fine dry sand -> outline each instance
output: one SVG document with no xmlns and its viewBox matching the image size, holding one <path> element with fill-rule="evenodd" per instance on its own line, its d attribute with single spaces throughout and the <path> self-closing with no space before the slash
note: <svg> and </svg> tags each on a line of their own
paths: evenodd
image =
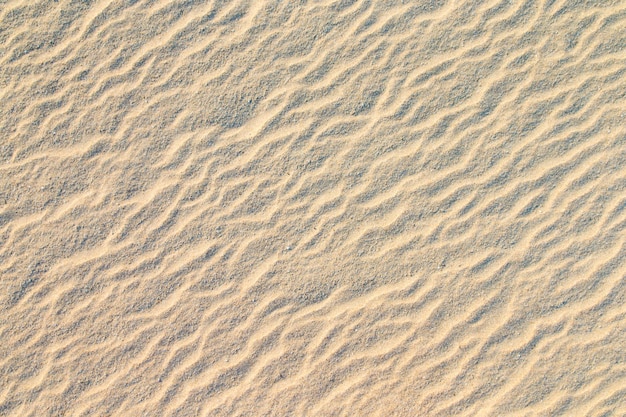
<svg viewBox="0 0 626 417">
<path fill-rule="evenodd" d="M 626 416 L 626 2 L 622 0 L 465 1 L 407 0 L 187 0 L 0 0 L 0 416 Z"/>
</svg>

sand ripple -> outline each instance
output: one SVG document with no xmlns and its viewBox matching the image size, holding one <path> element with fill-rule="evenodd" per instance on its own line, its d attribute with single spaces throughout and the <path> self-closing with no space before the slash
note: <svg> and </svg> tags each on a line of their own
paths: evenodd
<svg viewBox="0 0 626 417">
<path fill-rule="evenodd" d="M 617 416 L 626 415 L 626 3 L 619 1 L 283 1 L 69 1 L 0 1 L 0 413 L 4 416 L 358 416 Z"/>
</svg>

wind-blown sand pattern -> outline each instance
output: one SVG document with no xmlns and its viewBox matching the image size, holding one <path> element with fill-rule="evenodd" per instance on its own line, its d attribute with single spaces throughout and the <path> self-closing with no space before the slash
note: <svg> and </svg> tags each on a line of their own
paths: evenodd
<svg viewBox="0 0 626 417">
<path fill-rule="evenodd" d="M 303 1 L 68 1 L 1 1 L 0 9 L 0 416 L 626 416 L 626 5 L 625 1 Z"/>
</svg>

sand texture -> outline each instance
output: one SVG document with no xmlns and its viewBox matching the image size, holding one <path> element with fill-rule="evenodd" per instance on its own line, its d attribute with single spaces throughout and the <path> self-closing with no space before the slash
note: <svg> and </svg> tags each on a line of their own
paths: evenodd
<svg viewBox="0 0 626 417">
<path fill-rule="evenodd" d="M 626 0 L 581 0 L 232 0 L 0 0 L 0 416 L 626 416 Z"/>
</svg>

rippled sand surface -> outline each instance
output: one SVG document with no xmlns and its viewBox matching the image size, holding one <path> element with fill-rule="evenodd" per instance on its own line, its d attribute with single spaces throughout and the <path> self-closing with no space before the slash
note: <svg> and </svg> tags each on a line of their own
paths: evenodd
<svg viewBox="0 0 626 417">
<path fill-rule="evenodd" d="M 0 416 L 625 416 L 626 410 L 626 1 L 448 1 L 352 0 L 332 1 L 0 0 Z"/>
</svg>

